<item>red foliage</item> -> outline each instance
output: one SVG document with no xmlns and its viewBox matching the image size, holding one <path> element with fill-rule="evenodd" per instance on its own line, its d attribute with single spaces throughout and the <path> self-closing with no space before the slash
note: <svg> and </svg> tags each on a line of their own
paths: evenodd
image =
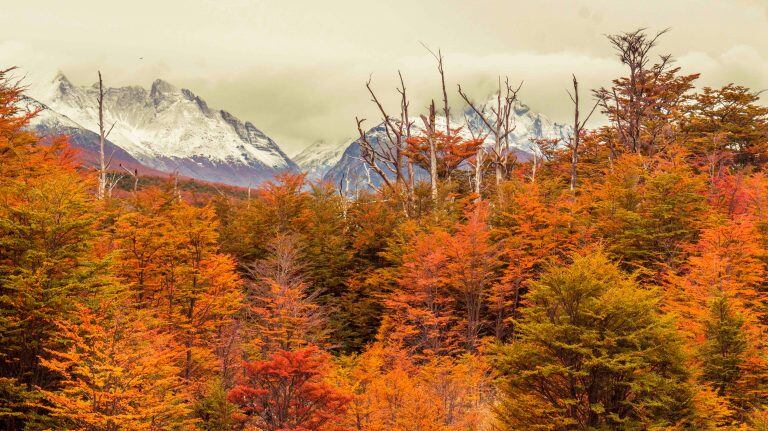
<svg viewBox="0 0 768 431">
<path fill-rule="evenodd" d="M 267 361 L 257 361 L 244 364 L 245 382 L 232 389 L 228 394 L 229 401 L 237 404 L 258 429 L 269 431 L 338 431 L 346 429 L 339 424 L 351 398 L 324 380 L 328 373 L 328 356 L 314 347 L 290 351 L 281 350 L 275 353 Z"/>
</svg>

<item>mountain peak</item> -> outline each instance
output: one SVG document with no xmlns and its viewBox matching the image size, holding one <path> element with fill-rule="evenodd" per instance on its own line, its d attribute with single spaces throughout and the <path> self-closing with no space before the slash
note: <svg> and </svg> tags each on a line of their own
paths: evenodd
<svg viewBox="0 0 768 431">
<path fill-rule="evenodd" d="M 323 140 L 317 140 L 305 148 L 293 157 L 295 162 L 307 173 L 310 179 L 321 179 L 330 168 L 338 162 L 347 147 L 346 142 L 333 143 L 329 143 Z"/>
<path fill-rule="evenodd" d="M 162 95 L 177 94 L 181 91 L 176 87 L 168 82 L 162 79 L 156 79 L 152 84 L 150 93 L 153 98 Z"/>
<path fill-rule="evenodd" d="M 61 81 L 69 82 L 68 78 L 64 75 L 63 71 L 59 70 L 58 70 L 55 75 L 53 79 L 53 82 L 63 82 Z"/>
<path fill-rule="evenodd" d="M 55 89 L 62 93 L 63 93 L 73 88 L 73 85 L 63 73 L 62 71 L 58 71 L 54 77 L 51 82 Z"/>
<path fill-rule="evenodd" d="M 500 93 L 496 92 L 484 99 L 483 103 L 475 106 L 479 109 L 485 107 L 486 110 L 496 109 L 498 105 L 499 101 L 499 94 Z M 529 111 L 530 111 L 530 107 L 518 99 L 515 99 L 512 105 L 513 109 L 518 115 L 522 115 Z M 501 104 L 504 105 L 505 101 L 505 97 L 503 94 L 501 97 Z M 468 106 L 466 107 L 467 111 L 472 109 Z"/>
<path fill-rule="evenodd" d="M 516 114 L 519 116 L 523 115 L 530 111 L 530 107 L 527 105 L 523 103 L 518 100 L 516 100 L 514 105 L 513 108 Z"/>
</svg>

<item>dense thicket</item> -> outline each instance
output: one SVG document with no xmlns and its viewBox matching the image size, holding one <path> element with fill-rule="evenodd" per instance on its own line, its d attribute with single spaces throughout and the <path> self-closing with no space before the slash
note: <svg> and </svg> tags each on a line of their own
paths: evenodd
<svg viewBox="0 0 768 431">
<path fill-rule="evenodd" d="M 303 175 L 284 175 L 248 193 L 219 195 L 197 187 L 192 195 L 173 181 L 146 183 L 97 200 L 95 172 L 77 165 L 65 138 L 41 138 L 25 129 L 34 112 L 25 111 L 12 71 L 0 72 L 0 428 L 7 430 L 243 430 L 320 431 L 449 430 L 768 429 L 768 349 L 765 341 L 768 322 L 768 178 L 764 171 L 768 148 L 768 112 L 753 91 L 737 85 L 696 89 L 697 75 L 683 75 L 667 56 L 652 57 L 656 38 L 639 31 L 610 37 L 628 73 L 592 94 L 609 123 L 564 142 L 541 142 L 534 158 L 525 160 L 478 145 L 483 135 L 467 140 L 450 127 L 436 129 L 433 104 L 422 136 L 408 136 L 405 128 L 392 124 L 395 172 L 380 188 L 345 196 L 329 184 L 308 182 Z M 425 182 L 410 176 L 414 168 L 435 172 Z"/>
</svg>

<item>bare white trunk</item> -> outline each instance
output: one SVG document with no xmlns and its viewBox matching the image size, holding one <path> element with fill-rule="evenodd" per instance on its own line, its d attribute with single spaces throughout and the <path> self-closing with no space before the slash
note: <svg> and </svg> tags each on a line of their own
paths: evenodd
<svg viewBox="0 0 768 431">
<path fill-rule="evenodd" d="M 436 202 L 438 197 L 438 189 L 437 166 L 437 162 L 435 144 L 434 138 L 432 137 L 429 142 L 430 148 L 430 166 L 431 188 L 431 193 L 433 201 Z"/>
<path fill-rule="evenodd" d="M 99 157 L 100 161 L 98 182 L 97 199 L 104 199 L 107 185 L 107 169 L 105 157 L 105 148 L 106 132 L 104 127 L 103 114 L 103 104 L 104 94 L 102 78 L 100 71 L 98 72 L 99 80 L 98 114 L 100 142 Z"/>
<path fill-rule="evenodd" d="M 501 145 L 498 139 L 497 140 L 495 152 L 495 176 L 496 186 L 498 187 L 501 183 L 503 179 L 503 175 L 502 156 L 501 158 L 502 150 Z"/>
<path fill-rule="evenodd" d="M 572 98 L 574 105 L 574 128 L 571 146 L 571 167 L 570 190 L 572 193 L 576 189 L 578 169 L 578 151 L 580 143 L 580 131 L 581 126 L 580 122 L 578 82 L 574 74 L 573 79 L 574 96 L 573 94 Z"/>
<path fill-rule="evenodd" d="M 481 198 L 482 176 L 482 172 L 483 156 L 484 155 L 482 147 L 480 147 L 477 152 L 475 170 L 475 192 L 479 201 Z"/>
<path fill-rule="evenodd" d="M 596 100 L 591 110 L 583 120 L 580 119 L 580 105 L 578 81 L 574 74 L 573 76 L 573 95 L 569 91 L 569 95 L 574 105 L 574 117 L 573 136 L 570 145 L 571 154 L 570 191 L 575 192 L 578 181 L 578 172 L 579 152 L 581 133 L 588 121 L 599 105 L 600 99 Z"/>
</svg>

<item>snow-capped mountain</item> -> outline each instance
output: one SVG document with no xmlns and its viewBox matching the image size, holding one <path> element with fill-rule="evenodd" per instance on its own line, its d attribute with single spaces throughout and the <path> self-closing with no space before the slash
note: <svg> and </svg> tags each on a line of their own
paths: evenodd
<svg viewBox="0 0 768 431">
<path fill-rule="evenodd" d="M 309 179 L 321 179 L 329 169 L 335 165 L 339 160 L 347 147 L 348 143 L 344 142 L 333 144 L 321 140 L 310 145 L 293 157 L 294 162 L 306 173 Z"/>
<path fill-rule="evenodd" d="M 24 97 L 22 101 L 27 109 L 37 111 L 37 115 L 32 122 L 33 129 L 41 135 L 67 135 L 71 144 L 79 149 L 80 158 L 86 163 L 97 165 L 99 158 L 99 135 L 84 128 L 67 117 L 52 110 L 45 105 L 29 97 Z M 132 170 L 136 169 L 145 174 L 162 174 L 162 172 L 154 170 L 145 166 L 123 149 L 109 141 L 105 142 L 105 153 L 112 157 L 112 167 L 121 166 L 126 169 Z"/>
<path fill-rule="evenodd" d="M 149 90 L 138 86 L 107 88 L 105 92 L 105 122 L 108 127 L 115 123 L 108 139 L 112 144 L 143 165 L 158 171 L 169 173 L 177 172 L 181 175 L 208 181 L 245 186 L 256 185 L 280 172 L 298 170 L 297 166 L 271 139 L 249 122 L 244 123 L 226 111 L 211 109 L 203 100 L 187 89 L 179 89 L 162 80 L 156 80 Z M 34 93 L 38 103 L 47 108 L 31 125 L 39 131 L 71 134 L 76 145 L 84 145 L 93 140 L 93 134 L 98 133 L 97 86 L 74 86 L 63 74 L 58 74 L 47 87 Z"/>
<path fill-rule="evenodd" d="M 514 128 L 509 135 L 510 144 L 519 150 L 529 153 L 537 151 L 532 140 L 541 139 L 556 139 L 564 141 L 570 138 L 572 131 L 572 126 L 554 122 L 543 114 L 534 112 L 526 105 L 516 100 L 512 107 L 511 124 Z M 460 123 L 463 127 L 478 134 L 488 134 L 489 129 L 476 112 L 469 107 L 465 107 L 463 114 L 463 119 Z M 495 96 L 487 100 L 482 107 L 482 112 L 492 122 L 496 119 L 492 109 L 498 104 Z M 493 145 L 494 138 L 490 133 L 486 139 L 486 144 Z"/>
<path fill-rule="evenodd" d="M 509 135 L 511 150 L 518 154 L 518 158 L 526 158 L 536 151 L 532 140 L 541 139 L 558 139 L 564 141 L 569 138 L 572 132 L 572 127 L 554 122 L 545 116 L 534 112 L 526 105 L 516 100 L 510 122 L 515 128 Z M 360 188 L 378 186 L 381 181 L 360 155 L 360 138 L 348 142 L 343 154 L 336 164 L 327 171 L 323 179 L 336 184 L 342 184 L 344 193 Z M 477 113 L 469 107 L 465 107 L 461 118 L 451 118 L 451 128 L 461 127 L 459 134 L 468 139 L 474 135 L 479 136 L 488 134 L 485 139 L 485 146 L 494 145 L 494 137 L 488 133 L 488 128 Z M 366 132 L 367 138 L 372 145 L 376 146 L 388 139 L 384 124 L 380 123 Z M 411 117 L 412 134 L 423 133 L 423 121 L 417 117 Z M 492 120 L 493 116 L 491 109 L 496 103 L 495 95 L 483 105 L 482 111 Z M 438 128 L 445 127 L 446 118 L 438 115 L 435 120 Z"/>
</svg>

